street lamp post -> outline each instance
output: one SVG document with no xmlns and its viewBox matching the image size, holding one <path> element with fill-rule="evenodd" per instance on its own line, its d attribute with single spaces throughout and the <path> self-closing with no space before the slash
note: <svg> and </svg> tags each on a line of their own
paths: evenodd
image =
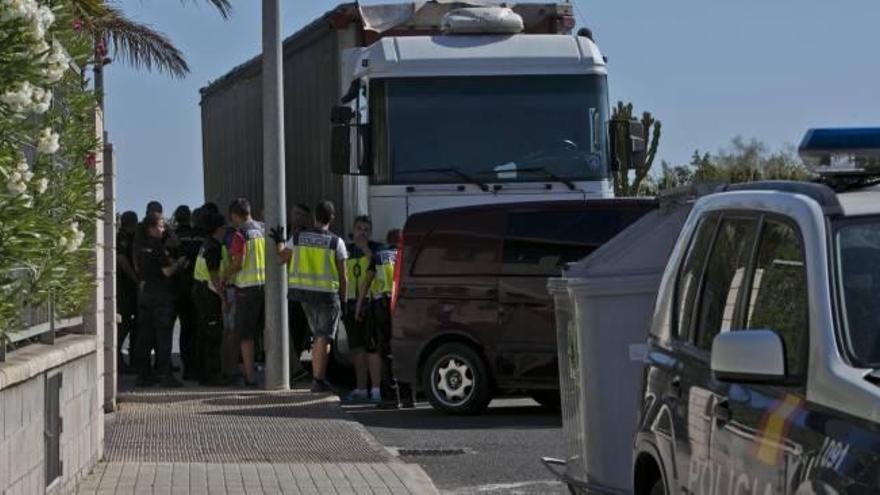
<svg viewBox="0 0 880 495">
<path fill-rule="evenodd" d="M 282 52 L 280 29 L 280 0 L 262 0 L 263 33 L 262 81 L 263 153 L 263 172 L 265 221 L 267 228 L 286 224 L 285 169 L 283 113 Z M 285 265 L 278 263 L 274 250 L 274 244 L 270 242 L 270 248 L 266 250 L 265 323 L 264 335 L 266 358 L 266 370 L 265 389 L 270 390 L 289 390 L 289 342 L 286 293 L 287 289 Z"/>
</svg>

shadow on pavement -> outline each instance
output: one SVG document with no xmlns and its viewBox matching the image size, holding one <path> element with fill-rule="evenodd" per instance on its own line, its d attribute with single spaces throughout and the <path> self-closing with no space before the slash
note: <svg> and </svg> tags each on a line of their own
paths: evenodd
<svg viewBox="0 0 880 495">
<path fill-rule="evenodd" d="M 490 407 L 480 416 L 454 416 L 445 414 L 435 410 L 426 404 L 419 403 L 419 407 L 412 409 L 400 409 L 384 410 L 369 406 L 344 406 L 345 410 L 365 426 L 371 427 L 407 429 L 475 429 L 485 430 L 510 428 L 527 429 L 557 429 L 562 427 L 561 415 L 555 412 L 550 412 L 537 405 L 510 406 L 504 407 Z"/>
</svg>

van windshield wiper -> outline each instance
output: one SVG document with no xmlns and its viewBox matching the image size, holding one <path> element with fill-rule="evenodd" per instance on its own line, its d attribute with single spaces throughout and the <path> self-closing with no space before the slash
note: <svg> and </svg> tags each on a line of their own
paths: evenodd
<svg viewBox="0 0 880 495">
<path fill-rule="evenodd" d="M 490 188 L 487 184 L 464 172 L 457 168 L 435 168 L 431 169 L 423 169 L 399 172 L 399 174 L 437 173 L 441 173 L 458 177 L 466 181 L 467 182 L 477 186 L 483 191 L 488 192 Z"/>
<path fill-rule="evenodd" d="M 525 168 L 513 170 L 515 172 L 538 173 L 542 173 L 548 178 L 552 180 L 563 184 L 568 187 L 572 191 L 576 191 L 577 187 L 575 183 L 570 180 L 557 175 L 544 167 L 533 167 L 531 168 Z"/>
</svg>

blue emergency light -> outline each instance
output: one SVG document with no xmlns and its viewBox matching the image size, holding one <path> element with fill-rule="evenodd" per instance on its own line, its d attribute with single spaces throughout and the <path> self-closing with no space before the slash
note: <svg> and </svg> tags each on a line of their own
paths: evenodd
<svg viewBox="0 0 880 495">
<path fill-rule="evenodd" d="M 842 174 L 851 175 L 880 175 L 880 128 L 830 128 L 826 129 L 812 129 L 808 130 L 798 149 L 800 156 L 811 170 L 819 174 L 826 175 Z"/>
</svg>

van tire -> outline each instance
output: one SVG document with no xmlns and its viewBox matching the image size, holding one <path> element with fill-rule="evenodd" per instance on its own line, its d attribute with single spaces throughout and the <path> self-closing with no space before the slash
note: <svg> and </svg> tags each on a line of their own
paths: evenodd
<svg viewBox="0 0 880 495">
<path fill-rule="evenodd" d="M 489 374 L 485 362 L 472 347 L 459 343 L 448 343 L 441 346 L 431 353 L 423 367 L 421 381 L 423 390 L 429 402 L 435 409 L 449 414 L 466 415 L 474 415 L 482 413 L 488 406 L 492 398 Z"/>
</svg>

